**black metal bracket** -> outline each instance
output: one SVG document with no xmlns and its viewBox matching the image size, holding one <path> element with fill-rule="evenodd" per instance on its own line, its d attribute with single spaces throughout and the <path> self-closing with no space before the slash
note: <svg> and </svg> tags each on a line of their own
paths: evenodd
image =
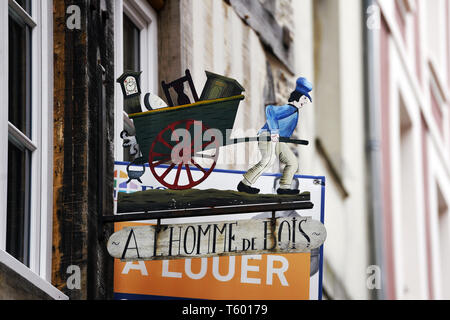
<svg viewBox="0 0 450 320">
<path fill-rule="evenodd" d="M 110 223 L 136 221 L 153 220 L 193 217 L 207 216 L 228 215 L 263 212 L 272 212 L 273 219 L 275 216 L 275 212 L 279 211 L 298 210 L 305 210 L 312 209 L 315 205 L 309 201 L 298 201 L 296 202 L 274 203 L 270 203 L 246 205 L 222 206 L 203 208 L 195 208 L 172 210 L 147 211 L 138 213 L 133 213 L 103 216 L 103 223 Z"/>
<path fill-rule="evenodd" d="M 118 214 L 112 215 L 101 215 L 101 225 L 112 223 L 157 220 L 157 231 L 155 241 L 161 228 L 161 219 L 169 219 L 199 217 L 207 217 L 226 215 L 232 215 L 254 213 L 271 212 L 271 226 L 274 228 L 276 224 L 276 211 L 308 210 L 314 208 L 309 192 L 305 192 L 297 196 L 293 197 L 276 196 L 272 197 L 262 197 L 259 202 L 251 203 L 252 199 L 246 204 L 239 201 L 240 204 L 231 204 L 228 200 L 222 201 L 214 200 L 209 207 L 202 203 L 195 206 L 191 203 L 187 202 L 183 205 L 171 208 L 170 204 L 164 205 L 161 203 L 157 204 L 150 202 L 145 202 L 135 206 L 118 208 Z M 124 202 L 130 201 L 130 198 Z"/>
</svg>

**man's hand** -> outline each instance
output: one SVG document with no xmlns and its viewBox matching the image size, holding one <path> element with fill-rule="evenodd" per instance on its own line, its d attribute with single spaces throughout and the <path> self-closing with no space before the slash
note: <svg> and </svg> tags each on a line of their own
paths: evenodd
<svg viewBox="0 0 450 320">
<path fill-rule="evenodd" d="M 279 134 L 271 134 L 271 141 L 273 142 L 277 142 L 275 143 L 279 142 Z"/>
</svg>

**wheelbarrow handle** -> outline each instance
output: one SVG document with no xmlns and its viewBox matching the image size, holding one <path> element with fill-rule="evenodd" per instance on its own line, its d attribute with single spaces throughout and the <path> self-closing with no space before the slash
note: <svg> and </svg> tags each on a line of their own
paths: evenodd
<svg viewBox="0 0 450 320">
<path fill-rule="evenodd" d="M 305 145 L 305 146 L 309 145 L 309 141 L 305 140 L 293 139 L 282 137 L 281 138 L 280 136 L 279 141 L 285 143 L 289 143 L 301 145 Z"/>
<path fill-rule="evenodd" d="M 246 142 L 265 141 L 270 141 L 272 137 L 268 136 L 264 136 L 262 137 L 256 137 L 242 138 L 232 139 L 226 144 L 234 144 Z M 305 140 L 292 139 L 283 137 L 279 137 L 279 141 L 285 143 L 291 143 L 301 145 L 309 145 L 309 141 Z"/>
</svg>

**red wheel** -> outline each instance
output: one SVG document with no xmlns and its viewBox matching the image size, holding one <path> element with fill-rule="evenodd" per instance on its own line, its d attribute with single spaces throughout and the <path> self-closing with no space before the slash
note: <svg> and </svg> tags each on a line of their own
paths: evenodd
<svg viewBox="0 0 450 320">
<path fill-rule="evenodd" d="M 161 184 L 170 189 L 179 190 L 183 190 L 192 188 L 198 185 L 206 179 L 211 173 L 214 170 L 219 153 L 219 139 L 213 136 L 210 141 L 203 141 L 204 134 L 209 128 L 199 121 L 191 120 L 183 120 L 172 123 L 159 133 L 155 139 L 150 149 L 149 156 L 149 165 L 153 175 Z M 162 173 L 158 173 L 156 169 L 160 164 L 168 164 L 168 167 L 163 169 Z"/>
</svg>

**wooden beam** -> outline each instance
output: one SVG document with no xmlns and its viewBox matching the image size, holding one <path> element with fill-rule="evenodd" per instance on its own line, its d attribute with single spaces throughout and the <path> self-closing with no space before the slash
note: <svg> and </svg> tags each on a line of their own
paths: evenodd
<svg viewBox="0 0 450 320">
<path fill-rule="evenodd" d="M 113 170 L 105 170 L 113 165 L 113 114 L 105 113 L 104 132 L 99 135 L 99 118 L 104 115 L 98 110 L 111 110 L 114 102 L 114 66 L 109 54 L 113 51 L 113 19 L 106 18 L 113 16 L 114 3 L 110 1 L 105 2 L 105 11 L 100 10 L 100 1 L 78 0 L 77 4 L 81 12 L 81 30 L 71 30 L 66 27 L 67 8 L 74 1 L 53 1 L 54 49 L 54 128 L 53 165 L 54 169 L 53 182 L 53 239 L 52 284 L 73 299 L 103 299 L 112 298 L 113 264 L 106 251 L 104 243 L 96 241 L 100 232 L 108 236 L 112 231 L 112 226 L 99 230 L 97 225 L 100 205 L 105 212 L 113 212 Z M 72 264 L 80 267 L 80 277 L 81 289 L 75 291 L 67 287 L 68 269 Z M 99 62 L 106 71 L 104 82 L 99 71 Z M 104 179 L 99 179 L 99 174 L 104 169 Z M 100 184 L 104 194 L 100 194 Z"/>
<path fill-rule="evenodd" d="M 291 195 L 261 194 L 253 195 L 230 190 L 219 190 L 215 189 L 201 190 L 196 189 L 180 190 L 165 190 L 151 189 L 149 190 L 131 193 L 119 193 L 117 209 L 117 213 L 153 212 L 158 211 L 188 210 L 193 211 L 199 209 L 204 209 L 208 212 L 218 208 L 229 208 L 228 213 L 241 207 L 245 210 L 250 210 L 249 205 L 256 206 L 260 206 L 254 212 L 263 211 L 261 205 L 272 204 L 276 207 L 267 211 L 294 210 L 298 208 L 281 209 L 281 206 L 289 203 L 293 204 L 297 203 L 310 201 L 310 192 L 305 192 L 299 195 Z M 276 208 L 277 204 L 280 208 Z M 240 211 L 245 213 L 246 211 Z"/>
</svg>

